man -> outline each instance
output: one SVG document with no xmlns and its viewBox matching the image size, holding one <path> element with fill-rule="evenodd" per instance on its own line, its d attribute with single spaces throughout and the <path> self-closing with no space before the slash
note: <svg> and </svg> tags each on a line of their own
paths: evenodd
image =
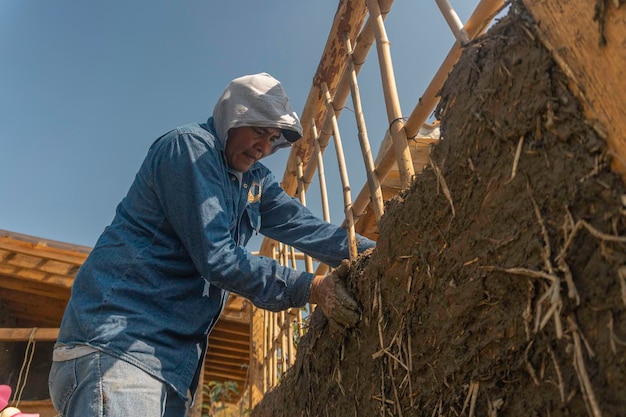
<svg viewBox="0 0 626 417">
<path fill-rule="evenodd" d="M 335 267 L 349 255 L 346 231 L 322 221 L 282 190 L 269 170 L 258 160 L 302 138 L 302 127 L 280 83 L 268 74 L 262 73 L 234 79 L 218 101 L 207 123 L 180 127 L 160 137 L 151 147 L 127 195 L 118 206 L 114 220 L 105 230 L 76 277 L 55 348 L 49 382 L 52 400 L 57 410 L 65 417 L 162 417 L 185 416 L 188 396 L 195 394 L 209 335 L 231 291 L 250 300 L 258 307 L 274 311 L 303 306 L 307 301 L 318 304 L 327 316 L 348 326 L 358 321 L 357 306 L 333 274 L 322 277 L 280 266 L 275 260 L 251 255 L 244 247 L 253 233 L 257 232 L 295 247 L 316 259 Z M 358 235 L 358 251 L 374 247 L 375 243 Z"/>
</svg>

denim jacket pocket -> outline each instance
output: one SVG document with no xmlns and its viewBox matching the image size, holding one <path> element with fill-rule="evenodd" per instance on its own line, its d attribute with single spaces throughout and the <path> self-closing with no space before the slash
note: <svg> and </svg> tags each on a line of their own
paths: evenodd
<svg viewBox="0 0 626 417">
<path fill-rule="evenodd" d="M 241 224 L 240 236 L 244 246 L 245 246 L 251 237 L 253 233 L 259 233 L 261 226 L 261 219 L 258 204 L 250 204 L 246 206 Z"/>
</svg>

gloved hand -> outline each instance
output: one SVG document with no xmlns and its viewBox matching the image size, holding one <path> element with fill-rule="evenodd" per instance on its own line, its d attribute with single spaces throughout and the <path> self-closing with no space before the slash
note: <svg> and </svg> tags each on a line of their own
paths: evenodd
<svg viewBox="0 0 626 417">
<path fill-rule="evenodd" d="M 347 276 L 350 269 L 350 264 L 348 260 L 344 260 L 341 265 L 326 276 L 316 276 L 312 283 L 309 300 L 310 303 L 317 304 L 322 310 L 326 317 L 333 320 L 346 327 L 351 327 L 355 325 L 359 319 L 358 305 L 348 292 L 344 282 L 345 277 Z"/>
</svg>

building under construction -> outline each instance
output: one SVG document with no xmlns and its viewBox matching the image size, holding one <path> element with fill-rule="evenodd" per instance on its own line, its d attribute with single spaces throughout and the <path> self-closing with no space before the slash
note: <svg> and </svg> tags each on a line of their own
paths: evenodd
<svg viewBox="0 0 626 417">
<path fill-rule="evenodd" d="M 462 23 L 447 0 L 435 0 L 456 41 L 413 109 L 400 109 L 385 19 L 393 10 L 393 0 L 340 1 L 304 108 L 300 112 L 305 137 L 292 147 L 281 184 L 287 193 L 303 201 L 320 198 L 325 220 L 330 206 L 345 207 L 344 227 L 378 241 L 378 249 L 366 259 L 352 256 L 351 286 L 364 310 L 358 329 L 339 333 L 309 308 L 274 313 L 260 310 L 233 293 L 209 339 L 202 384 L 237 387 L 223 400 L 232 405 L 231 415 L 307 415 L 589 415 L 594 417 L 625 414 L 626 282 L 626 229 L 623 179 L 626 172 L 626 48 L 626 9 L 619 0 L 553 2 L 482 0 L 468 21 Z M 8 375 L 14 390 L 13 404 L 23 411 L 57 416 L 48 397 L 47 379 L 53 346 L 75 275 L 91 248 L 0 230 L 0 375 Z M 359 72 L 363 65 L 378 66 L 389 127 L 378 149 L 371 149 L 359 92 Z M 350 184 L 338 121 L 341 116 L 355 119 L 367 183 Z M 265 238 L 258 253 L 294 268 L 325 275 L 329 267 L 276 241 Z M 339 166 L 343 195 L 328 195 L 324 164 Z M 207 388 L 189 415 L 207 415 L 214 397 Z M 320 193 L 306 193 L 313 182 Z M 287 401 L 299 393 L 300 402 Z M 434 111 L 438 121 L 428 122 Z M 341 112 L 348 105 L 354 112 Z"/>
</svg>

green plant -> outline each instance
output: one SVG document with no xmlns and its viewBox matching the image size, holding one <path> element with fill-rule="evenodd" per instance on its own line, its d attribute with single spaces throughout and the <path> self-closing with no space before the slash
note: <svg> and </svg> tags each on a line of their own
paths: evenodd
<svg viewBox="0 0 626 417">
<path fill-rule="evenodd" d="M 226 408 L 227 410 L 226 402 L 231 400 L 233 394 L 239 394 L 237 383 L 233 381 L 225 381 L 221 382 L 217 381 L 210 381 L 203 385 L 203 394 L 209 398 L 209 404 L 202 405 L 202 417 L 218 417 L 218 413 L 222 412 L 222 417 L 226 417 Z"/>
</svg>

